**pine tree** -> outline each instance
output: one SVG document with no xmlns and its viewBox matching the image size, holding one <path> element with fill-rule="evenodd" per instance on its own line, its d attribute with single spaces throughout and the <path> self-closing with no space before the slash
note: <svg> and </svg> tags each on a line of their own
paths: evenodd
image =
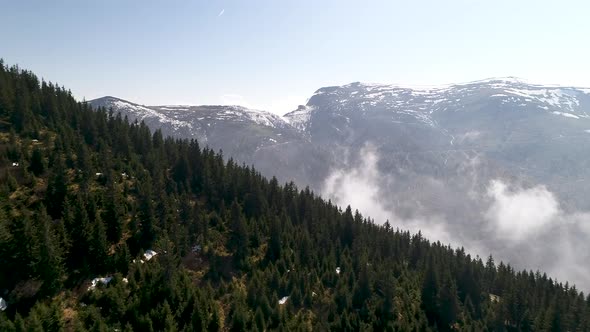
<svg viewBox="0 0 590 332">
<path fill-rule="evenodd" d="M 140 203 L 138 217 L 140 222 L 139 233 L 138 232 L 139 240 L 139 245 L 144 249 L 148 249 L 152 247 L 152 245 L 156 239 L 156 227 L 155 212 L 154 203 L 152 197 L 152 191 L 151 187 L 148 182 L 142 190 L 142 195 Z"/>
<path fill-rule="evenodd" d="M 245 263 L 245 260 L 248 255 L 249 241 L 248 228 L 241 210 L 241 208 L 237 201 L 234 201 L 231 206 L 231 235 L 229 244 L 229 248 L 235 252 L 234 257 L 239 267 L 243 267 Z"/>
<path fill-rule="evenodd" d="M 277 260 L 281 258 L 282 244 L 280 222 L 277 217 L 272 217 L 270 227 L 270 237 L 267 249 L 266 255 L 266 259 L 271 262 L 275 262 Z"/>
<path fill-rule="evenodd" d="M 31 111 L 29 91 L 19 82 L 16 88 L 16 94 L 14 102 L 13 112 L 11 116 L 10 121 L 17 133 L 26 132 L 30 131 L 32 129 L 33 121 L 33 115 Z"/>
<path fill-rule="evenodd" d="M 14 261 L 13 258 L 16 254 L 15 250 L 17 249 L 13 247 L 13 239 L 9 229 L 9 222 L 5 216 L 4 211 L 0 210 L 0 266 L 2 266 L 7 270 L 12 270 L 17 262 Z M 0 273 L 0 289 L 8 289 L 12 278 L 6 273 Z"/>
<path fill-rule="evenodd" d="M 255 312 L 254 317 L 254 319 L 255 325 L 259 332 L 260 331 L 264 331 L 266 327 L 264 316 L 261 309 L 258 307 Z"/>
<path fill-rule="evenodd" d="M 11 332 L 16 331 L 16 327 L 14 323 L 8 319 L 5 315 L 0 314 L 0 331 L 4 331 Z"/>
<path fill-rule="evenodd" d="M 432 325 L 437 321 L 438 317 L 438 292 L 439 294 L 438 279 L 436 273 L 434 269 L 434 263 L 432 259 L 426 271 L 426 273 L 422 284 L 421 301 L 421 306 L 427 318 L 430 325 Z"/>
<path fill-rule="evenodd" d="M 26 325 L 25 321 L 19 313 L 17 312 L 15 315 L 14 321 L 15 329 L 16 332 L 24 332 L 28 331 Z"/>
<path fill-rule="evenodd" d="M 109 264 L 109 245 L 107 239 L 105 226 L 101 218 L 97 215 L 95 219 L 94 223 L 91 228 L 92 228 L 91 240 L 89 248 L 90 260 L 93 272 L 94 271 L 97 273 L 102 273 L 106 271 Z"/>
<path fill-rule="evenodd" d="M 54 219 L 58 219 L 62 217 L 63 207 L 68 190 L 67 189 L 68 182 L 65 167 L 61 158 L 57 158 L 56 163 L 52 166 L 51 171 L 52 174 L 49 179 L 46 193 L 45 202 L 48 214 Z"/>
<path fill-rule="evenodd" d="M 45 207 L 41 206 L 34 220 L 37 230 L 37 240 L 39 244 L 38 252 L 39 254 L 39 261 L 36 269 L 38 273 L 43 281 L 43 288 L 46 294 L 51 294 L 59 289 L 62 285 L 62 280 L 64 273 L 63 259 L 61 254 L 58 240 L 50 224 L 52 222 L 45 211 Z"/>
<path fill-rule="evenodd" d="M 86 271 L 91 267 L 89 265 L 91 257 L 89 257 L 90 248 L 90 244 L 93 243 L 93 228 L 91 223 L 84 203 L 83 202 L 81 195 L 77 194 L 75 198 L 70 201 L 69 198 L 64 205 L 64 217 L 63 219 L 66 227 L 69 231 L 68 234 L 72 244 L 68 261 L 70 268 L 74 270 L 82 268 Z"/>
<path fill-rule="evenodd" d="M 212 315 L 208 325 L 207 328 L 208 331 L 220 331 L 222 326 L 218 311 L 218 309 L 214 306 L 212 309 Z"/>
<path fill-rule="evenodd" d="M 39 258 L 37 254 L 39 246 L 37 239 L 37 230 L 35 226 L 27 216 L 23 215 L 12 217 L 9 229 L 12 235 L 12 239 L 9 250 L 13 253 L 12 261 L 14 262 L 12 279 L 18 281 L 34 275 Z"/>
<path fill-rule="evenodd" d="M 114 187 L 114 183 L 110 180 L 108 187 L 104 205 L 104 209 L 102 213 L 102 219 L 105 222 L 107 238 L 111 243 L 117 243 L 122 239 L 124 224 L 123 213 L 123 209 L 117 188 Z"/>
<path fill-rule="evenodd" d="M 29 165 L 29 171 L 32 172 L 35 176 L 39 177 L 41 175 L 45 172 L 45 162 L 41 150 L 37 147 L 33 149 L 33 150 L 31 158 Z"/>
<path fill-rule="evenodd" d="M 444 331 L 452 330 L 452 325 L 457 321 L 459 313 L 459 302 L 457 296 L 457 289 L 454 281 L 450 275 L 448 270 L 443 280 L 442 286 L 439 291 L 438 302 L 439 330 Z"/>
</svg>

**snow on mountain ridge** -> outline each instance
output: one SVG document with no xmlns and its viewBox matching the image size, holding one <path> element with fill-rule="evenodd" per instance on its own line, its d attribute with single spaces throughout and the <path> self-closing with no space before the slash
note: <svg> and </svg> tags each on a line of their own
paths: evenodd
<svg viewBox="0 0 590 332">
<path fill-rule="evenodd" d="M 360 109 L 365 105 L 384 107 L 389 108 L 395 111 L 401 108 L 414 108 L 420 110 L 430 109 L 430 113 L 440 109 L 444 109 L 443 104 L 450 104 L 459 102 L 464 98 L 480 95 L 484 97 L 513 97 L 524 98 L 524 102 L 532 102 L 571 112 L 578 112 L 580 104 L 579 96 L 590 94 L 590 89 L 581 88 L 530 84 L 519 78 L 510 77 L 506 78 L 493 78 L 465 83 L 445 85 L 412 87 L 408 86 L 355 82 L 346 85 L 321 88 L 314 95 L 315 99 L 331 96 L 333 104 L 340 104 L 344 105 L 352 103 L 358 104 Z"/>
<path fill-rule="evenodd" d="M 314 111 L 314 107 L 300 105 L 297 110 L 287 113 L 284 117 L 288 123 L 296 129 L 303 132 L 306 128 L 308 122 L 310 121 L 312 112 Z"/>
<path fill-rule="evenodd" d="M 306 132 L 315 111 L 340 113 L 345 112 L 391 112 L 391 121 L 405 123 L 417 121 L 432 126 L 436 123 L 432 118 L 432 114 L 440 112 L 469 110 L 469 105 L 475 100 L 488 101 L 499 105 L 520 109 L 536 110 L 566 117 L 575 120 L 590 117 L 586 111 L 590 102 L 590 88 L 579 88 L 554 85 L 532 84 L 522 78 L 510 77 L 496 77 L 461 83 L 434 85 L 408 85 L 354 82 L 340 86 L 323 87 L 317 90 L 310 98 L 305 106 L 281 116 L 262 110 L 251 109 L 236 105 L 191 106 L 185 105 L 143 106 L 113 97 L 105 97 L 107 107 L 126 108 L 128 113 L 140 120 L 150 118 L 163 123 L 169 123 L 175 128 L 193 129 L 207 122 L 206 126 L 211 126 L 213 121 L 226 121 L 251 122 L 262 126 L 274 128 L 293 128 L 300 132 Z"/>
<path fill-rule="evenodd" d="M 525 79 L 512 76 L 505 77 L 494 77 L 478 80 L 464 82 L 433 85 L 392 84 L 360 82 L 354 82 L 339 86 L 332 86 L 320 88 L 314 92 L 314 95 L 326 94 L 330 89 L 343 89 L 360 87 L 368 91 L 371 91 L 379 89 L 384 90 L 402 90 L 425 91 L 438 91 L 474 85 L 490 85 L 496 88 L 504 87 L 508 85 L 524 85 L 532 87 L 540 87 L 554 89 L 572 89 L 580 91 L 587 94 L 590 94 L 590 88 L 582 87 L 565 86 L 557 84 L 541 84 L 533 83 Z"/>
<path fill-rule="evenodd" d="M 259 125 L 275 128 L 281 128 L 289 126 L 288 121 L 280 116 L 266 111 L 246 108 L 238 105 L 204 105 L 200 106 L 180 105 L 148 106 L 139 105 L 119 98 L 107 96 L 90 102 L 102 101 L 102 105 L 108 109 L 112 107 L 115 110 L 125 110 L 139 121 L 149 118 L 157 118 L 159 122 L 172 124 L 175 128 L 184 127 L 193 129 L 193 124 L 187 120 L 184 121 L 175 119 L 179 117 L 185 118 L 190 115 L 199 115 L 187 112 L 202 113 L 202 110 L 214 110 L 214 114 L 202 114 L 205 116 L 197 117 L 198 120 L 210 119 L 215 120 L 238 120 L 251 121 Z"/>
<path fill-rule="evenodd" d="M 258 124 L 263 125 L 269 127 L 281 127 L 288 123 L 284 118 L 272 113 L 266 111 L 253 109 L 249 109 L 245 107 L 237 105 L 232 105 L 228 106 L 221 106 L 223 107 L 227 107 L 234 111 L 236 111 L 248 117 L 252 121 Z"/>
<path fill-rule="evenodd" d="M 524 79 L 508 76 L 510 77 L 496 77 L 479 80 L 457 83 L 450 83 L 434 85 L 406 84 L 393 84 L 361 82 L 358 81 L 339 86 L 324 87 L 315 91 L 314 94 L 322 94 L 326 93 L 326 89 L 335 88 L 347 88 L 362 87 L 368 91 L 372 91 L 378 89 L 386 89 L 388 90 L 395 89 L 421 91 L 444 90 L 457 86 L 462 86 L 476 84 L 481 84 L 495 82 L 515 83 L 522 84 L 528 84 Z"/>
<path fill-rule="evenodd" d="M 494 77 L 470 82 L 424 86 L 354 82 L 340 86 L 323 87 L 317 90 L 309 100 L 306 107 L 323 112 L 333 112 L 342 116 L 348 112 L 358 112 L 362 114 L 376 112 L 396 123 L 411 123 L 420 122 L 430 126 L 436 126 L 436 121 L 432 120 L 432 115 L 439 112 L 456 112 L 469 110 L 474 102 L 489 103 L 513 109 L 546 112 L 550 114 L 563 116 L 573 120 L 577 120 L 590 117 L 586 111 L 590 103 L 590 88 L 581 88 L 553 85 L 534 84 L 518 77 Z M 289 113 L 285 115 L 293 126 L 301 131 L 305 131 L 310 127 L 311 111 L 304 108 Z"/>
<path fill-rule="evenodd" d="M 157 118 L 159 122 L 163 123 L 167 123 L 171 125 L 176 129 L 182 127 L 186 127 L 192 129 L 192 124 L 184 121 L 173 119 L 151 108 L 144 106 L 132 103 L 121 99 L 113 97 L 104 97 L 104 104 L 107 109 L 112 107 L 115 110 L 121 109 L 125 109 L 139 121 L 141 121 L 149 117 Z"/>
</svg>

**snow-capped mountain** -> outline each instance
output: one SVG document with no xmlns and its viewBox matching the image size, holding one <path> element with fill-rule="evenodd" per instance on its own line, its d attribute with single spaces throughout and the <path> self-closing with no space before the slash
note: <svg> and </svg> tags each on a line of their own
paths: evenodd
<svg viewBox="0 0 590 332">
<path fill-rule="evenodd" d="M 179 105 L 155 106 L 147 106 L 141 105 L 118 98 L 108 96 L 89 101 L 90 104 L 95 107 L 102 107 L 113 110 L 129 117 L 130 121 L 156 121 L 174 131 L 182 130 L 183 128 L 192 129 L 197 132 L 204 122 L 208 126 L 221 122 L 232 122 L 248 124 L 253 124 L 265 127 L 277 129 L 289 129 L 290 127 L 286 121 L 281 117 L 275 114 L 265 111 L 250 109 L 241 106 L 233 105 L 209 105 L 201 106 Z"/>
<path fill-rule="evenodd" d="M 291 125 L 299 131 L 303 133 L 306 132 L 307 128 L 309 127 L 309 123 L 311 118 L 311 114 L 314 109 L 313 106 L 308 106 L 300 105 L 296 110 L 291 112 L 287 113 L 284 117 L 288 122 Z"/>
<path fill-rule="evenodd" d="M 283 179 L 293 179 L 300 183 L 306 183 L 311 180 L 319 180 L 324 173 L 310 169 L 320 169 L 322 164 L 326 164 L 323 154 L 313 150 L 308 140 L 282 117 L 266 111 L 254 110 L 239 106 L 210 105 L 200 106 L 178 105 L 146 106 L 110 96 L 88 101 L 95 108 L 101 107 L 127 118 L 131 121 L 143 121 L 153 130 L 161 129 L 164 135 L 178 138 L 197 139 L 201 146 L 207 146 L 217 151 L 222 150 L 225 156 L 230 156 L 239 162 L 256 165 L 258 170 L 269 176 L 275 175 Z M 302 154 L 310 159 L 305 166 L 294 166 L 300 164 Z M 307 174 L 315 173 L 315 177 Z"/>
<path fill-rule="evenodd" d="M 490 177 L 509 176 L 530 183 L 543 183 L 571 205 L 590 207 L 584 198 L 588 192 L 586 179 L 590 176 L 590 89 L 547 85 L 532 84 L 508 76 L 452 85 L 411 87 L 395 85 L 355 83 L 318 89 L 305 105 L 285 115 L 292 125 L 305 134 L 312 143 L 342 154 L 357 151 L 368 142 L 376 147 L 381 157 L 380 168 L 397 179 L 396 187 L 386 191 L 388 195 L 411 197 L 407 192 L 398 190 L 400 186 L 419 187 L 414 198 L 419 201 L 424 192 L 436 192 L 425 184 L 415 184 L 426 176 L 443 179 L 445 186 L 454 187 L 456 192 L 470 192 L 473 181 L 464 174 L 478 175 L 482 186 Z"/>
<path fill-rule="evenodd" d="M 266 111 L 254 110 L 239 106 L 191 106 L 185 105 L 145 106 L 113 97 L 104 97 L 88 102 L 95 107 L 102 107 L 128 117 L 130 121 L 143 121 L 152 129 L 161 129 L 164 135 L 168 135 L 179 138 L 197 139 L 202 145 L 208 145 L 216 150 L 222 149 L 225 154 L 238 157 L 248 155 L 259 149 L 293 140 L 299 137 L 298 132 L 285 121 L 282 117 Z"/>
<path fill-rule="evenodd" d="M 110 108 L 134 121 L 143 121 L 153 129 L 161 129 L 165 135 L 183 138 L 194 138 L 216 150 L 222 149 L 225 155 L 256 166 L 266 176 L 276 175 L 282 180 L 293 180 L 321 191 L 323 182 L 332 169 L 354 163 L 359 157 L 358 152 L 367 143 L 371 143 L 382 157 L 379 165 L 382 171 L 396 177 L 396 186 L 384 191 L 387 195 L 412 197 L 419 201 L 423 192 L 436 192 L 426 184 L 416 184 L 418 178 L 437 177 L 458 192 L 466 192 L 496 176 L 509 176 L 529 183 L 543 183 L 575 206 L 590 206 L 583 198 L 588 191 L 585 179 L 590 177 L 590 89 L 532 84 L 516 78 L 508 77 L 439 86 L 403 86 L 399 85 L 355 83 L 318 89 L 307 103 L 282 117 L 269 112 L 253 110 L 238 106 L 145 106 L 111 97 L 100 98 L 89 102 L 94 106 Z M 399 190 L 400 185 L 417 190 L 411 195 L 405 190 Z M 476 176 L 480 183 L 467 180 L 466 173 Z"/>
<path fill-rule="evenodd" d="M 494 103 L 511 107 L 515 110 L 535 109 L 548 111 L 552 114 L 577 119 L 590 117 L 590 89 L 530 84 L 520 79 L 508 77 L 506 78 L 496 78 L 459 84 L 439 86 L 406 86 L 379 84 L 368 84 L 357 82 L 341 86 L 327 87 L 317 90 L 310 99 L 307 105 L 285 115 L 288 120 L 302 130 L 308 130 L 310 126 L 311 113 L 318 110 L 342 113 L 351 110 L 362 113 L 385 111 L 391 116 L 390 121 L 419 122 L 432 126 L 436 123 L 435 119 L 441 112 L 469 110 L 471 104 L 481 102 Z"/>
<path fill-rule="evenodd" d="M 165 114 L 167 117 L 171 117 L 175 119 L 185 119 L 185 121 L 192 121 L 191 116 L 198 115 L 196 119 L 201 122 L 228 121 L 247 123 L 252 123 L 266 127 L 282 129 L 289 128 L 289 126 L 281 116 L 265 111 L 250 109 L 240 106 L 235 105 L 221 106 L 182 106 L 172 105 L 170 106 L 150 106 L 150 108 L 161 114 Z"/>
<path fill-rule="evenodd" d="M 195 138 L 214 149 L 223 149 L 225 155 L 254 166 L 266 177 L 276 176 L 282 181 L 294 180 L 300 188 L 307 185 L 341 205 L 352 204 L 380 222 L 392 217 L 392 224 L 432 231 L 431 238 L 452 234 L 451 239 L 473 244 L 485 255 L 491 252 L 520 266 L 552 266 L 553 257 L 541 257 L 535 250 L 497 236 L 496 225 L 488 219 L 506 204 L 511 204 L 507 223 L 519 223 L 531 209 L 519 209 L 534 200 L 543 202 L 537 208 L 556 216 L 579 216 L 579 211 L 590 211 L 590 106 L 590 89 L 528 83 L 523 80 L 509 77 L 440 86 L 413 86 L 355 83 L 318 89 L 305 104 L 282 117 L 268 113 L 231 106 L 144 106 L 109 97 L 90 102 L 95 106 L 103 106 L 135 120 L 142 120 L 153 129 L 162 129 L 164 134 L 185 138 Z M 577 224 L 561 228 L 554 225 L 556 232 L 571 232 L 577 244 L 588 240 L 575 237 Z M 533 239 L 536 243 L 555 241 L 555 237 L 545 234 Z"/>
<path fill-rule="evenodd" d="M 138 104 L 118 98 L 110 96 L 106 96 L 101 98 L 95 99 L 88 102 L 91 106 L 97 108 L 101 107 L 107 110 L 112 110 L 115 114 L 120 113 L 122 117 L 127 117 L 130 122 L 143 121 L 153 130 L 157 129 L 161 129 L 164 134 L 169 135 L 188 138 L 192 138 L 206 141 L 206 137 L 197 131 L 193 123 L 172 114 L 168 114 L 160 111 L 154 108 Z"/>
</svg>

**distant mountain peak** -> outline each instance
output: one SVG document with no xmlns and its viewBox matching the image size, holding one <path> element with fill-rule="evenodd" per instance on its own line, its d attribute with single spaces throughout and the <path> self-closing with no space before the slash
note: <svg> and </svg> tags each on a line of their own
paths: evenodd
<svg viewBox="0 0 590 332">
<path fill-rule="evenodd" d="M 299 105 L 297 109 L 288 113 L 283 116 L 289 124 L 301 132 L 305 132 L 309 122 L 311 118 L 312 111 L 314 110 L 314 107 L 307 106 L 303 105 Z"/>
<path fill-rule="evenodd" d="M 491 77 L 479 80 L 476 80 L 458 83 L 452 84 L 455 85 L 461 85 L 474 84 L 481 83 L 500 82 L 511 83 L 526 84 L 530 84 L 530 82 L 526 79 L 514 76 L 501 76 L 499 77 Z"/>
<path fill-rule="evenodd" d="M 181 105 L 144 106 L 115 97 L 107 96 L 89 101 L 92 106 L 106 108 L 127 117 L 131 121 L 142 121 L 149 127 L 153 129 L 161 129 L 164 135 L 180 138 L 197 139 L 201 144 L 208 145 L 216 149 L 220 149 L 240 160 L 251 162 L 252 154 L 261 149 L 299 139 L 302 135 L 282 117 L 267 111 L 252 109 L 238 105 L 203 105 L 199 106 Z"/>
<path fill-rule="evenodd" d="M 323 114 L 332 113 L 338 118 L 348 122 L 353 114 L 363 115 L 377 112 L 383 117 L 383 121 L 390 121 L 411 125 L 419 123 L 434 127 L 441 112 L 453 112 L 459 114 L 475 109 L 473 105 L 491 110 L 503 109 L 509 112 L 524 111 L 563 117 L 573 120 L 590 119 L 590 89 L 552 85 L 534 84 L 525 79 L 513 76 L 493 77 L 469 82 L 426 86 L 355 82 L 339 86 L 330 86 L 317 89 L 306 105 L 284 115 L 294 127 L 303 132 L 308 132 L 314 118 L 311 114 L 316 110 Z M 486 105 L 492 105 L 491 109 Z"/>
<path fill-rule="evenodd" d="M 590 93 L 590 88 L 578 87 L 555 84 L 542 84 L 536 83 L 524 78 L 513 76 L 501 76 L 499 77 L 491 77 L 478 80 L 450 83 L 430 85 L 393 83 L 387 83 L 365 82 L 357 81 L 338 86 L 329 86 L 320 88 L 315 91 L 314 95 L 322 94 L 337 89 L 364 89 L 369 90 L 382 89 L 397 89 L 423 91 L 436 90 L 444 90 L 455 87 L 478 85 L 493 85 L 497 86 L 518 85 L 524 85 L 538 87 L 573 89 L 577 89 L 586 93 Z"/>
</svg>

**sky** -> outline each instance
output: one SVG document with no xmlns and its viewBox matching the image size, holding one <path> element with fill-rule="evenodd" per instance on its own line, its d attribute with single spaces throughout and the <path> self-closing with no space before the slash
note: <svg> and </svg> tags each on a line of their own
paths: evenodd
<svg viewBox="0 0 590 332">
<path fill-rule="evenodd" d="M 140 1 L 20 0 L 2 2 L 0 13 L 0 57 L 9 65 L 17 64 L 48 80 L 66 86 L 77 98 L 89 100 L 108 95 L 147 105 L 192 104 L 236 104 L 283 114 L 302 104 L 319 88 L 358 81 L 415 85 L 431 85 L 464 82 L 492 77 L 515 76 L 531 82 L 590 87 L 590 1 L 468 0 L 363 1 L 353 0 L 240 0 L 230 1 L 198 0 Z"/>
</svg>

